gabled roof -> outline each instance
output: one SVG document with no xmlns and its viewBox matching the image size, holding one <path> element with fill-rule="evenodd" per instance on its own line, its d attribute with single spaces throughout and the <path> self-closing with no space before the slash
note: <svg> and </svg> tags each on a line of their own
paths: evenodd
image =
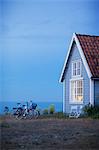
<svg viewBox="0 0 99 150">
<path fill-rule="evenodd" d="M 83 62 L 89 77 L 90 78 L 99 78 L 99 36 L 88 35 L 76 34 L 74 33 L 71 41 L 68 53 L 66 58 L 65 61 L 62 72 L 60 78 L 60 82 L 63 82 L 65 74 L 67 64 L 68 58 L 69 60 L 69 55 L 71 51 L 73 42 L 75 41 L 77 45 L 79 51 Z"/>
</svg>

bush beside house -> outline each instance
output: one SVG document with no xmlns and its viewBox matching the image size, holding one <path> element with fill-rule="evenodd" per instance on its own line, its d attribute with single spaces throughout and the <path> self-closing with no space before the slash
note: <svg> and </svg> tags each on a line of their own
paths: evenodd
<svg viewBox="0 0 99 150">
<path fill-rule="evenodd" d="M 95 118 L 99 118 L 99 106 L 93 106 L 89 104 L 87 105 L 86 105 L 83 109 L 85 116 Z"/>
<path fill-rule="evenodd" d="M 49 107 L 49 112 L 50 114 L 54 114 L 55 112 L 55 107 L 52 103 Z"/>
</svg>

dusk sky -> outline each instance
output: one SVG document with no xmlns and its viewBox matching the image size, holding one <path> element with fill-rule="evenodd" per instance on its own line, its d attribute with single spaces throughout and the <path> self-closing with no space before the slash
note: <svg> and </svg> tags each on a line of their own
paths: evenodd
<svg viewBox="0 0 99 150">
<path fill-rule="evenodd" d="M 25 101 L 29 100 L 38 101 L 62 101 L 62 86 L 59 82 L 59 79 L 65 58 L 69 45 L 73 32 L 85 34 L 99 35 L 99 0 L 0 0 L 0 90 L 1 88 L 0 95 L 0 101 Z"/>
</svg>

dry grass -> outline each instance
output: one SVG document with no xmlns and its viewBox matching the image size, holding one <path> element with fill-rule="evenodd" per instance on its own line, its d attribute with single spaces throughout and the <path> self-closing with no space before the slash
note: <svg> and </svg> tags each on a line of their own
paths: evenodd
<svg viewBox="0 0 99 150">
<path fill-rule="evenodd" d="M 1 147 L 2 145 L 1 149 L 4 150 L 58 150 L 66 150 L 70 149 L 77 150 L 83 149 L 84 150 L 98 150 L 99 148 L 99 120 L 87 119 L 58 119 L 52 118 L 48 119 L 40 119 L 34 120 L 36 119 L 28 120 L 16 120 L 12 118 L 8 117 L 6 118 L 2 118 L 1 129 Z"/>
</svg>

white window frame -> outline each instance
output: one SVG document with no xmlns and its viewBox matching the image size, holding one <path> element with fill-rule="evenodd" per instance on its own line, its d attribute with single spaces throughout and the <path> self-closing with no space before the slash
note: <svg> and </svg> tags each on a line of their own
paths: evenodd
<svg viewBox="0 0 99 150">
<path fill-rule="evenodd" d="M 83 78 L 80 78 L 76 79 L 70 79 L 70 88 L 69 99 L 69 103 L 72 104 L 83 104 L 84 98 L 84 83 Z M 71 90 L 71 82 L 74 81 L 80 81 L 78 80 L 82 80 L 82 93 L 83 97 L 82 101 L 72 100 L 72 96 L 71 93 L 72 95 Z"/>
<path fill-rule="evenodd" d="M 81 59 L 77 59 L 79 60 L 72 61 L 72 76 L 73 78 L 80 77 L 81 77 L 82 64 Z M 73 69 L 74 63 L 76 63 L 77 65 L 78 61 L 80 64 L 80 75 L 77 75 L 77 67 L 76 70 L 76 75 L 73 74 L 74 67 Z"/>
</svg>

